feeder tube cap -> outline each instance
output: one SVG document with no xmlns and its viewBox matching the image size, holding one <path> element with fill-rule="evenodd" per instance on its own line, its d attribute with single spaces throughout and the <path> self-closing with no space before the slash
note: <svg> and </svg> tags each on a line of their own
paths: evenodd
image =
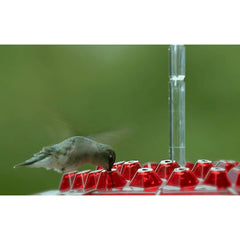
<svg viewBox="0 0 240 240">
<path fill-rule="evenodd" d="M 184 80 L 185 76 L 185 46 L 183 45 L 170 45 L 169 48 L 169 76 L 170 80 Z"/>
</svg>

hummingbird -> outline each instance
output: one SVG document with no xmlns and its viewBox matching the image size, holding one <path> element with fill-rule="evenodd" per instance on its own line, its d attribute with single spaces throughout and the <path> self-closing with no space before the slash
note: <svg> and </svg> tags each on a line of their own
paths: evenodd
<svg viewBox="0 0 240 240">
<path fill-rule="evenodd" d="M 75 136 L 66 139 L 59 143 L 51 146 L 45 147 L 31 158 L 21 163 L 14 166 L 14 168 L 24 166 L 32 168 L 38 168 L 43 167 L 47 169 L 52 169 L 58 172 L 63 173 L 73 171 L 78 169 L 83 165 L 87 163 L 102 167 L 108 171 L 112 171 L 111 170 L 116 158 L 115 152 L 111 146 L 98 142 L 87 137 L 81 136 Z"/>
</svg>

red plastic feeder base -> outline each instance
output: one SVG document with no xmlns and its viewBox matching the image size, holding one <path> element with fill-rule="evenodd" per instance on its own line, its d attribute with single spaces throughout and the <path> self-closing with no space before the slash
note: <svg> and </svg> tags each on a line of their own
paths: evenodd
<svg viewBox="0 0 240 240">
<path fill-rule="evenodd" d="M 155 171 L 156 171 L 156 172 L 159 176 L 161 178 L 168 179 L 172 173 L 174 169 L 179 167 L 178 163 L 176 161 L 172 160 L 162 160 L 159 164 Z"/>
<path fill-rule="evenodd" d="M 150 162 L 146 163 L 142 165 L 144 169 L 145 168 L 152 168 L 153 170 L 157 170 L 156 169 L 158 165 L 158 163 L 154 162 Z"/>
<path fill-rule="evenodd" d="M 72 187 L 73 190 L 77 190 L 82 191 L 85 186 L 87 175 L 88 177 L 89 172 L 91 172 L 90 170 L 87 170 L 79 172 L 75 175 L 74 181 Z"/>
<path fill-rule="evenodd" d="M 194 163 L 190 162 L 186 162 L 185 167 L 189 168 L 191 171 L 194 165 Z"/>
<path fill-rule="evenodd" d="M 228 176 L 231 182 L 236 188 L 240 188 L 240 166 L 232 168 L 228 173 Z"/>
<path fill-rule="evenodd" d="M 123 165 L 125 162 L 123 161 L 119 162 L 117 162 L 113 164 L 112 169 L 116 169 L 120 172 L 118 173 L 121 173 Z"/>
<path fill-rule="evenodd" d="M 179 168 L 175 168 L 172 173 L 167 182 L 167 185 L 180 187 L 182 189 L 193 189 L 199 182 L 195 175 L 191 172 L 189 168 L 181 167 Z"/>
<path fill-rule="evenodd" d="M 201 159 L 197 161 L 194 166 L 192 170 L 192 171 L 195 175 L 196 177 L 204 179 L 206 175 L 210 169 L 213 165 L 213 162 L 205 159 Z"/>
<path fill-rule="evenodd" d="M 216 167 L 212 167 L 206 176 L 205 181 L 204 179 L 204 184 L 215 186 L 219 188 L 219 189 L 223 188 L 227 188 L 231 186 L 231 183 L 227 175 L 227 173 L 225 169 L 224 168 Z"/>
<path fill-rule="evenodd" d="M 220 167 L 226 169 L 227 173 L 229 171 L 238 164 L 238 162 L 231 160 L 222 160 L 218 161 L 215 165 L 215 167 Z"/>
<path fill-rule="evenodd" d="M 225 168 L 214 167 L 208 168 L 215 164 L 208 160 L 198 160 L 192 170 L 185 167 L 178 167 L 178 165 L 175 161 L 169 160 L 162 160 L 156 169 L 150 168 L 141 168 L 139 161 L 117 162 L 113 165 L 112 171 L 100 170 L 89 170 L 78 172 L 73 172 L 67 173 L 62 176 L 61 182 L 59 187 L 59 191 L 55 190 L 55 193 L 59 195 L 240 195 L 240 164 L 230 169 L 228 173 Z M 145 163 L 149 166 L 154 166 L 154 163 Z M 226 162 L 219 161 L 217 164 L 226 163 Z M 224 165 L 227 169 L 227 164 Z M 234 163 L 229 162 L 236 165 L 235 161 Z"/>
<path fill-rule="evenodd" d="M 133 161 L 129 161 L 124 163 L 122 168 L 121 175 L 127 180 L 131 180 L 139 168 L 141 168 L 140 162 L 136 160 L 131 160 Z"/>
<path fill-rule="evenodd" d="M 119 174 L 118 170 L 113 168 L 111 172 L 109 172 L 105 170 L 102 171 L 97 184 L 97 190 L 100 191 L 107 191 L 111 190 L 115 188 L 123 188 L 126 184 L 127 182 L 123 176 Z"/>
<path fill-rule="evenodd" d="M 61 182 L 59 188 L 59 190 L 64 192 L 65 191 L 69 191 L 71 189 L 73 182 L 74 179 L 77 172 L 78 171 L 74 171 L 74 172 L 67 173 L 62 176 Z"/>
<path fill-rule="evenodd" d="M 162 180 L 160 178 L 152 168 L 141 168 L 137 170 L 137 172 L 130 183 L 130 185 L 128 186 L 137 187 L 146 188 L 153 187 L 157 187 L 161 185 L 162 184 Z"/>
<path fill-rule="evenodd" d="M 87 177 L 85 187 L 85 189 L 83 190 L 88 191 L 94 189 L 96 189 L 98 181 L 99 178 L 101 173 L 104 170 L 96 170 L 91 172 L 90 172 Z"/>
</svg>

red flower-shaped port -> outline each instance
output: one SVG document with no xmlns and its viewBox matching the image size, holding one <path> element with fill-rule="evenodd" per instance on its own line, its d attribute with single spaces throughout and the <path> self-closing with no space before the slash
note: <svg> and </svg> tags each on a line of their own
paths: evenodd
<svg viewBox="0 0 240 240">
<path fill-rule="evenodd" d="M 100 176 L 100 175 L 103 170 L 97 170 L 89 172 L 86 179 L 85 190 L 86 191 L 88 191 L 96 188 L 97 186 L 98 180 Z"/>
<path fill-rule="evenodd" d="M 194 163 L 190 162 L 186 162 L 185 167 L 190 169 L 191 171 L 194 165 Z"/>
<path fill-rule="evenodd" d="M 162 160 L 159 164 L 155 171 L 156 171 L 156 172 L 159 176 L 161 178 L 168 179 L 170 176 L 174 169 L 179 167 L 179 165 L 176 161 L 172 160 Z"/>
<path fill-rule="evenodd" d="M 209 171 L 205 178 L 205 179 L 203 183 L 207 185 L 210 185 L 218 187 L 219 189 L 224 188 L 230 187 L 231 185 L 231 183 L 227 175 L 227 171 L 223 168 L 217 167 L 212 167 Z"/>
<path fill-rule="evenodd" d="M 129 186 L 136 187 L 146 188 L 159 186 L 162 184 L 162 180 L 160 178 L 152 168 L 142 168 L 138 169 L 135 175 L 131 181 Z"/>
<path fill-rule="evenodd" d="M 219 160 L 215 165 L 215 167 L 218 167 L 226 169 L 227 172 L 231 170 L 231 169 L 237 165 L 238 165 L 238 162 L 233 160 Z"/>
<path fill-rule="evenodd" d="M 116 169 L 112 169 L 112 171 L 108 171 L 104 170 L 102 171 L 97 184 L 97 190 L 102 191 L 108 191 L 113 189 L 114 188 L 122 188 L 126 185 L 126 181 L 124 177 L 120 175 L 119 171 Z"/>
<path fill-rule="evenodd" d="M 157 162 L 147 162 L 149 163 L 145 163 L 143 164 L 143 168 L 152 168 L 154 170 L 157 168 L 158 164 Z"/>
<path fill-rule="evenodd" d="M 62 191 L 69 191 L 71 189 L 75 175 L 76 175 L 77 171 L 73 171 L 75 172 L 70 172 L 63 175 L 60 183 L 59 190 Z"/>
<path fill-rule="evenodd" d="M 141 168 L 140 162 L 136 160 L 132 160 L 132 161 L 125 162 L 123 165 L 121 174 L 125 179 L 130 180 L 132 179 L 138 169 Z"/>
<path fill-rule="evenodd" d="M 123 161 L 119 161 L 121 162 L 115 162 L 112 167 L 112 169 L 116 169 L 120 172 L 118 173 L 121 173 L 123 165 L 125 162 Z"/>
<path fill-rule="evenodd" d="M 96 170 L 103 170 L 104 168 L 100 166 L 98 166 L 97 165 Z"/>
<path fill-rule="evenodd" d="M 240 165 L 237 165 L 239 166 L 233 168 L 228 172 L 228 176 L 232 184 L 234 184 L 234 186 L 239 188 L 240 186 Z"/>
<path fill-rule="evenodd" d="M 194 166 L 192 170 L 192 171 L 195 175 L 196 177 L 204 179 L 206 175 L 207 174 L 211 167 L 213 167 L 213 162 L 209 160 L 204 159 L 200 159 L 199 161 L 198 159 Z"/>
<path fill-rule="evenodd" d="M 88 170 L 83 170 L 85 171 L 78 172 L 75 176 L 74 181 L 72 187 L 72 189 L 79 190 L 83 190 L 83 188 L 84 188 L 87 176 L 89 173 L 90 172 L 92 171 Z"/>
<path fill-rule="evenodd" d="M 196 176 L 191 172 L 189 168 L 181 167 L 179 168 L 175 168 L 172 173 L 167 182 L 167 185 L 180 187 L 182 189 L 193 189 L 199 182 Z"/>
</svg>

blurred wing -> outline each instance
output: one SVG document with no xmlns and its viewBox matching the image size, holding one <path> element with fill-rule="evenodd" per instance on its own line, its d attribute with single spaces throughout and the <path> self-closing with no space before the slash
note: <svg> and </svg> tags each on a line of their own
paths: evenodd
<svg viewBox="0 0 240 240">
<path fill-rule="evenodd" d="M 53 140 L 58 139 L 64 139 L 68 138 L 72 136 L 85 136 L 87 135 L 85 131 L 81 131 L 77 128 L 71 125 L 66 121 L 64 121 L 62 117 L 57 114 L 58 113 L 49 112 L 52 121 L 50 123 L 46 128 L 48 134 Z M 116 130 L 103 132 L 89 135 L 87 137 L 98 142 L 103 143 L 110 145 L 115 145 L 123 141 L 130 132 L 130 128 L 122 128 L 118 130 Z"/>
<path fill-rule="evenodd" d="M 123 129 L 110 131 L 104 132 L 99 133 L 88 136 L 87 137 L 98 142 L 110 145 L 116 145 L 118 144 L 125 139 L 128 134 L 129 136 L 130 130 L 131 129 L 125 128 Z"/>
<path fill-rule="evenodd" d="M 67 138 L 75 135 L 73 130 L 69 123 L 62 118 L 61 116 L 56 113 L 52 112 L 54 111 L 50 111 L 48 112 L 50 121 L 49 121 L 48 125 L 45 126 L 46 131 L 49 137 L 54 141 L 57 139 L 65 139 Z"/>
</svg>

